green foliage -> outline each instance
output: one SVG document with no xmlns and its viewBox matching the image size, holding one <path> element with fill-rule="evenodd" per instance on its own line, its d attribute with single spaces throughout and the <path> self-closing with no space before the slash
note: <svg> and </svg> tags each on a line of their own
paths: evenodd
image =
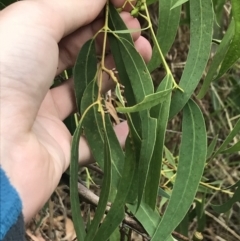
<svg viewBox="0 0 240 241">
<path fill-rule="evenodd" d="M 186 2 L 190 0 L 178 0 L 172 7 L 171 9 L 173 9 L 179 6 L 180 6 Z"/>
<path fill-rule="evenodd" d="M 226 33 L 220 43 L 215 54 L 211 64 L 209 67 L 207 75 L 204 80 L 203 86 L 202 87 L 198 95 L 199 98 L 202 98 L 206 93 L 210 85 L 211 81 L 212 81 L 217 77 L 219 69 L 221 66 L 221 64 L 228 50 L 233 37 L 234 31 L 234 21 L 232 21 Z"/>
<path fill-rule="evenodd" d="M 239 133 L 239 120 L 221 146 L 217 148 L 218 136 L 214 137 L 211 143 L 207 148 L 207 132 L 203 115 L 197 104 L 192 100 L 195 90 L 201 79 L 210 57 L 213 38 L 215 5 L 210 1 L 189 1 L 190 25 L 190 45 L 186 64 L 178 86 L 164 58 L 173 43 L 180 21 L 180 13 L 182 5 L 187 2 L 174 0 L 168 1 L 159 0 L 158 30 L 155 36 L 151 23 L 147 6 L 157 1 L 138 1 L 131 13 L 134 17 L 139 16 L 148 21 L 148 27 L 152 35 L 154 45 L 152 58 L 147 66 L 135 48 L 130 34 L 136 30 L 128 30 L 119 15 L 122 8 L 117 10 L 108 2 L 106 6 L 105 25 L 99 32 L 103 32 L 103 50 L 108 39 L 111 53 L 114 59 L 117 71 L 109 69 L 105 65 L 105 52 L 103 52 L 98 66 L 94 45 L 96 36 L 85 44 L 80 52 L 74 68 L 74 76 L 76 96 L 78 108 L 81 118 L 72 143 L 71 174 L 71 194 L 73 218 L 79 240 L 96 241 L 116 240 L 119 238 L 118 227 L 124 219 L 127 211 L 139 221 L 153 241 L 164 240 L 173 240 L 172 233 L 178 229 L 186 235 L 188 221 L 196 217 L 198 221 L 198 231 L 203 232 L 206 219 L 204 212 L 205 192 L 210 185 L 203 186 L 204 180 L 203 174 L 207 159 L 211 160 L 221 153 L 233 153 L 239 151 L 239 142 L 227 147 Z M 77 171 L 77 151 L 78 139 L 82 131 L 85 134 L 95 160 L 104 171 L 104 175 L 99 203 L 93 221 L 87 225 L 88 229 L 86 236 L 83 230 L 83 221 L 79 221 L 76 214 L 79 210 L 76 203 L 77 197 L 76 175 Z M 199 95 L 201 97 L 205 94 L 211 82 L 219 73 L 223 74 L 236 60 L 231 45 L 236 46 L 236 25 L 237 18 L 234 14 L 238 9 L 233 3 L 233 15 L 234 19 L 230 25 L 227 32 L 218 47 Z M 129 127 L 129 133 L 123 151 L 118 143 L 112 127 L 110 115 L 104 111 L 104 96 L 101 92 L 103 77 L 103 72 L 107 73 L 116 84 L 115 95 L 116 111 L 127 120 Z M 177 161 L 174 156 L 165 146 L 167 125 L 183 108 L 182 131 L 182 138 Z M 157 68 L 161 63 L 166 72 L 159 85 L 155 90 L 150 72 Z M 235 194 L 227 203 L 220 207 L 214 206 L 215 210 L 227 211 L 237 200 L 239 188 L 237 188 Z M 161 175 L 166 169 L 164 157 L 172 168 L 165 176 Z M 169 180 L 160 188 L 159 184 L 164 176 Z M 188 212 L 191 206 L 196 200 L 196 208 L 193 212 Z M 166 204 L 165 212 L 160 215 L 160 209 Z M 111 209 L 106 209 L 107 201 L 111 201 Z M 202 193 L 203 199 L 197 199 L 198 193 Z M 159 194 L 162 198 L 160 205 L 158 202 Z M 104 212 L 107 216 L 101 222 Z"/>
<path fill-rule="evenodd" d="M 150 113 L 152 117 L 157 119 L 156 140 L 155 146 L 151 160 L 149 170 L 149 174 L 147 180 L 145 191 L 145 202 L 154 210 L 156 203 L 159 184 L 160 178 L 160 173 L 162 162 L 165 135 L 169 114 L 171 99 L 171 93 L 169 93 L 165 102 L 158 105 L 151 109 Z M 164 90 L 169 88 L 172 84 L 171 75 L 166 75 L 157 89 L 155 93 L 160 93 Z"/>
<path fill-rule="evenodd" d="M 185 92 L 178 92 L 173 95 L 173 99 L 171 103 L 170 118 L 176 115 L 184 106 L 192 95 L 200 80 L 207 63 L 210 53 L 213 29 L 213 7 L 211 1 L 201 0 L 203 1 L 190 1 L 190 19 L 191 17 L 190 26 L 190 44 L 188 56 L 186 64 L 179 84 L 184 91 Z"/>
<path fill-rule="evenodd" d="M 80 136 L 82 133 L 82 121 L 80 121 L 76 130 L 73 136 L 71 152 L 71 156 L 70 171 L 71 174 L 70 179 L 70 184 L 71 188 L 70 197 L 71 202 L 72 216 L 74 224 L 78 227 L 76 230 L 77 237 L 82 240 L 84 240 L 85 234 L 85 229 L 84 224 L 82 218 L 79 218 L 79 213 L 81 213 L 80 206 L 79 207 L 78 187 L 78 167 L 79 153 L 78 148 L 79 150 L 79 144 Z"/>
<path fill-rule="evenodd" d="M 156 36 L 158 43 L 160 44 L 163 55 L 166 55 L 169 50 L 171 47 L 175 38 L 178 29 L 180 18 L 181 8 L 180 6 L 172 10 L 171 9 L 171 8 L 176 1 L 177 0 L 170 0 L 168 1 L 159 1 L 158 14 L 159 12 L 158 24 L 158 28 Z M 157 43 L 153 48 L 153 54 L 151 59 L 149 63 L 148 64 L 148 68 L 150 72 L 157 68 L 160 64 L 161 62 L 161 58 L 159 58 Z"/>
<path fill-rule="evenodd" d="M 73 72 L 78 114 L 64 121 L 72 132 L 75 126 L 74 120 L 78 123 L 72 139 L 70 174 L 70 193 L 72 216 L 78 240 L 84 241 L 111 241 L 120 240 L 119 227 L 128 213 L 133 216 L 143 227 L 149 237 L 154 241 L 170 241 L 175 240 L 172 235 L 176 230 L 187 236 L 188 222 L 197 218 L 197 232 L 203 232 L 206 224 L 205 206 L 207 194 L 218 190 L 231 196 L 221 205 L 215 202 L 211 206 L 216 213 L 228 212 L 235 202 L 240 202 L 240 181 L 230 187 L 231 191 L 214 187 L 223 183 L 217 180 L 207 184 L 208 178 L 203 175 L 205 167 L 220 155 L 226 156 L 240 152 L 239 85 L 239 75 L 234 75 L 229 79 L 233 90 L 227 97 L 230 106 L 234 108 L 233 112 L 237 117 L 235 123 L 220 145 L 218 133 L 213 137 L 211 143 L 207 145 L 208 122 L 219 110 L 221 100 L 216 92 L 212 92 L 212 101 L 214 112 L 210 117 L 203 114 L 196 101 L 196 88 L 200 99 L 207 96 L 209 90 L 219 83 L 226 72 L 237 63 L 240 57 L 240 6 L 238 0 L 231 0 L 232 7 L 231 22 L 226 28 L 224 36 L 212 37 L 217 25 L 220 29 L 223 9 L 225 1 L 211 0 L 138 0 L 131 13 L 135 17 L 140 17 L 147 21 L 153 44 L 153 54 L 150 62 L 146 65 L 134 46 L 130 33 L 137 31 L 127 29 L 119 14 L 122 8 L 117 10 L 107 1 L 105 12 L 105 26 L 98 32 L 103 34 L 103 50 L 106 50 L 107 42 L 115 62 L 116 70 L 108 69 L 105 63 L 105 51 L 98 57 L 95 48 L 95 40 L 97 35 L 85 43 L 79 53 Z M 81 214 L 78 192 L 79 168 L 79 142 L 81 134 L 86 137 L 94 158 L 104 173 L 99 202 L 92 221 L 88 216 L 88 223 L 84 223 Z M 190 44 L 186 63 L 178 85 L 164 57 L 169 51 L 175 39 L 181 23 L 189 22 L 190 34 Z M 105 97 L 101 90 L 104 72 L 108 74 L 116 84 L 115 95 L 115 109 L 121 117 L 128 121 L 129 131 L 124 150 L 120 146 L 114 131 L 110 114 L 105 112 Z M 182 133 L 181 144 L 175 142 L 176 150 L 171 150 L 166 147 L 167 139 L 167 126 L 174 117 L 182 122 Z M 157 31 L 155 36 L 150 18 L 148 7 L 154 3 L 158 3 Z M 164 77 L 158 80 L 154 89 L 151 73 L 160 66 L 164 69 Z M 15 1 L 1 1 L 2 9 Z M 180 21 L 181 11 L 185 11 L 187 21 Z M 213 58 L 209 62 L 212 48 L 216 48 Z M 190 210 L 192 203 L 197 204 Z M 112 207 L 106 207 L 110 201 Z M 182 115 L 176 116 L 182 110 Z M 203 85 L 198 84 L 202 79 Z"/>
<path fill-rule="evenodd" d="M 183 118 L 182 129 L 183 133 L 181 145 L 177 175 L 169 203 L 165 212 L 152 238 L 153 241 L 159 240 L 159 237 L 165 241 L 185 216 L 194 199 L 199 183 L 200 182 L 205 164 L 207 148 L 207 142 L 206 131 L 203 117 L 201 112 L 197 105 L 192 101 L 190 100 L 183 110 Z"/>
</svg>

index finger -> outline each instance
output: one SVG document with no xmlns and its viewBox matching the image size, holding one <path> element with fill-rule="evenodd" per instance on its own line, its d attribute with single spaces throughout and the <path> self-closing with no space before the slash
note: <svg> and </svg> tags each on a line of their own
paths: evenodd
<svg viewBox="0 0 240 241">
<path fill-rule="evenodd" d="M 35 17 L 36 11 L 41 15 L 42 13 L 42 18 L 37 18 L 39 27 L 44 27 L 54 38 L 58 42 L 65 36 L 73 32 L 82 26 L 86 25 L 93 21 L 98 15 L 101 11 L 106 3 L 106 0 L 99 0 L 95 1 L 89 0 L 41 0 L 43 1 L 35 0 L 26 0 L 17 2 L 7 8 L 2 12 L 1 17 L 4 17 L 4 21 L 6 21 L 8 15 L 9 16 L 8 21 L 23 24 L 27 23 L 34 24 Z M 123 0 L 112 0 L 113 4 L 117 7 L 122 6 L 125 1 Z M 12 17 L 12 11 L 18 11 L 18 13 L 14 19 Z M 23 14 L 19 14 L 21 10 Z M 33 2 L 30 4 L 28 3 Z"/>
</svg>

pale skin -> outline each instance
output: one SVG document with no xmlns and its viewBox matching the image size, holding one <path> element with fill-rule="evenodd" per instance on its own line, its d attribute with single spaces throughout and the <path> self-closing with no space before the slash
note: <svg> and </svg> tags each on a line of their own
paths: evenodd
<svg viewBox="0 0 240 241">
<path fill-rule="evenodd" d="M 99 30 L 103 23 L 102 14 L 99 15 L 107 0 L 24 0 L 16 3 L 0 12 L 0 110 L 1 166 L 5 171 L 11 182 L 18 192 L 22 201 L 24 218 L 27 223 L 45 203 L 56 187 L 62 174 L 69 167 L 71 141 L 72 137 L 62 121 L 68 116 L 75 111 L 75 101 L 72 78 L 68 80 L 59 87 L 49 90 L 55 76 L 73 65 L 81 46 Z M 140 36 L 140 33 L 132 33 L 136 48 L 147 62 L 151 56 L 151 47 L 147 40 Z M 86 142 L 82 137 L 79 148 L 80 164 L 86 164 L 93 160 Z M 129 131 L 125 122 L 114 128 L 122 147 Z M 126 11 L 121 16 L 129 28 L 140 28 L 139 22 Z M 112 87 L 113 83 L 107 79 L 103 84 L 103 92 Z M 113 4 L 118 7 L 122 6 L 124 0 L 112 0 Z M 113 68 L 111 55 L 106 60 L 107 67 Z M 99 37 L 97 49 L 101 54 L 101 40 Z"/>
</svg>

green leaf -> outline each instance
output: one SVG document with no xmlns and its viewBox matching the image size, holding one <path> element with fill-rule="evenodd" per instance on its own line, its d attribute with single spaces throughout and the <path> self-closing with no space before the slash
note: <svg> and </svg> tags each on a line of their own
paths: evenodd
<svg viewBox="0 0 240 241">
<path fill-rule="evenodd" d="M 115 199 L 111 206 L 111 208 L 108 213 L 106 217 L 100 227 L 95 237 L 94 241 L 106 241 L 123 220 L 125 216 L 125 210 L 124 208 L 127 196 L 130 189 L 134 174 L 136 165 L 136 157 L 134 149 L 134 144 L 132 140 L 131 139 L 131 134 L 129 135 L 127 139 L 126 144 L 126 158 L 124 164 L 123 174 L 121 179 L 117 190 L 117 194 Z"/>
<path fill-rule="evenodd" d="M 160 216 L 159 215 L 156 211 L 151 209 L 148 205 L 143 202 L 141 202 L 141 204 L 138 210 L 134 215 L 137 219 L 139 221 L 150 236 L 150 237 L 153 236 L 154 233 L 160 220 Z M 136 204 L 134 205 L 128 204 L 127 206 L 129 210 L 133 213 L 135 212 L 137 206 Z"/>
<path fill-rule="evenodd" d="M 165 101 L 169 95 L 169 94 L 172 90 L 172 88 L 170 88 L 156 93 L 145 96 L 145 98 L 139 103 L 133 106 L 129 107 L 118 107 L 115 109 L 119 112 L 124 113 L 128 113 L 137 112 L 145 110 L 149 110 L 154 106 L 159 104 Z"/>
<path fill-rule="evenodd" d="M 90 241 L 95 240 L 99 238 L 96 234 L 101 221 L 105 212 L 110 192 L 111 182 L 112 177 L 111 176 L 111 151 L 107 134 L 106 135 L 106 131 L 104 134 L 104 155 L 105 159 L 104 168 L 104 174 L 103 183 L 101 187 L 101 191 L 99 201 L 97 208 L 95 212 L 94 218 L 91 223 L 90 227 L 84 241 Z"/>
<path fill-rule="evenodd" d="M 125 87 L 126 92 L 124 93 L 128 104 L 132 103 L 137 104 L 143 101 L 146 96 L 153 94 L 154 90 L 151 76 L 142 58 L 136 50 L 131 40 L 129 40 L 129 36 L 126 34 L 117 37 L 110 35 L 109 40 L 112 53 L 114 58 L 121 82 Z M 137 158 L 139 157 L 138 173 L 134 173 L 134 181 L 132 185 L 130 193 L 127 200 L 135 200 L 136 190 L 138 190 L 138 204 L 140 204 L 144 190 L 150 162 L 153 151 L 156 135 L 155 131 L 156 125 L 156 120 L 150 117 L 149 110 L 141 110 L 138 117 L 132 115 L 133 124 L 141 139 L 141 147 L 136 148 L 137 153 L 136 154 Z M 109 24 L 112 30 L 116 30 L 117 27 L 121 27 L 121 29 L 127 29 L 119 16 L 110 7 L 110 22 Z M 112 13 L 115 14 L 113 19 Z"/>
<path fill-rule="evenodd" d="M 126 203 L 134 203 L 136 199 L 138 190 L 138 175 L 139 159 L 139 155 L 141 148 L 141 140 L 132 122 L 130 114 L 128 114 L 126 115 L 130 132 L 132 141 L 134 148 L 132 148 L 132 150 L 135 154 L 136 158 L 136 164 L 135 169 L 133 175 L 133 179 L 129 192 L 127 196 Z"/>
<path fill-rule="evenodd" d="M 109 239 L 109 241 L 120 241 L 121 240 L 121 236 L 120 232 L 121 230 L 117 227 L 116 229 L 112 234 Z"/>
<path fill-rule="evenodd" d="M 133 106 L 137 103 L 136 99 L 134 97 L 133 86 L 132 88 L 131 82 L 125 68 L 124 63 L 123 65 L 124 60 L 121 56 L 121 51 L 119 45 L 118 39 L 110 34 L 108 38 L 110 45 L 111 51 L 114 58 L 115 63 L 117 70 L 119 74 L 119 77 L 121 84 L 125 86 L 124 93 L 124 95 L 126 99 L 129 106 Z M 110 12 L 109 13 L 109 26 L 112 30 L 121 29 L 127 29 L 126 26 L 116 10 L 112 5 L 110 2 L 109 8 Z M 138 133 L 141 134 L 141 123 L 139 113 L 131 113 L 131 118 Z M 118 36 L 120 36 L 128 41 L 133 45 L 133 42 L 130 34 L 128 33 L 126 34 L 118 34 Z"/>
<path fill-rule="evenodd" d="M 74 82 L 76 99 L 78 110 L 80 113 L 81 100 L 83 96 L 83 94 L 88 84 L 95 78 L 97 71 L 97 57 L 95 49 L 95 40 L 91 39 L 85 43 L 81 49 L 77 58 L 73 71 Z"/>
<path fill-rule="evenodd" d="M 165 157 L 170 164 L 175 168 L 176 168 L 176 163 L 173 155 L 170 151 L 165 145 L 164 147 Z"/>
<path fill-rule="evenodd" d="M 131 85 L 133 89 L 135 98 L 137 103 L 141 102 L 146 96 L 151 94 L 154 92 L 152 80 L 151 76 L 142 58 L 135 48 L 129 41 L 124 38 L 119 38 L 119 47 L 122 57 L 124 61 L 123 62 L 127 73 L 131 82 Z"/>
<path fill-rule="evenodd" d="M 90 40 L 85 43 L 80 52 L 78 56 L 77 61 L 74 68 L 74 75 L 75 93 L 77 101 L 78 108 L 80 113 L 83 113 L 93 102 L 97 100 L 98 93 L 98 89 L 96 85 L 95 86 L 92 93 L 88 92 L 89 96 L 85 98 L 84 103 L 81 103 L 83 93 L 86 88 L 91 81 L 96 78 L 97 68 L 97 59 L 95 49 L 95 44 L 94 40 Z M 83 124 L 84 132 L 94 158 L 99 164 L 102 169 L 104 168 L 104 155 L 102 151 L 104 147 L 104 140 L 102 132 L 103 128 L 102 118 L 97 106 L 94 106 L 89 112 Z M 105 115 L 105 121 L 107 134 L 111 140 L 110 144 L 112 152 L 113 172 L 112 179 L 111 197 L 113 198 L 116 193 L 116 190 L 123 166 L 124 155 L 121 147 L 116 136 L 111 123 L 109 115 Z"/>
<path fill-rule="evenodd" d="M 151 116 L 157 119 L 156 141 L 155 143 L 154 150 L 150 164 L 147 181 L 145 191 L 145 197 L 144 201 L 154 210 L 156 204 L 156 200 L 158 192 L 159 181 L 160 177 L 162 161 L 165 136 L 166 128 L 168 120 L 171 100 L 171 92 L 168 92 L 166 98 L 167 100 L 163 103 L 156 106 L 151 110 Z M 157 93 L 160 93 L 165 90 L 168 90 L 172 85 L 171 75 L 166 75 L 166 76 L 161 83 L 157 89 Z"/>
<path fill-rule="evenodd" d="M 239 152 L 240 150 L 240 141 L 238 142 L 231 147 L 220 152 L 223 153 L 232 153 Z"/>
<path fill-rule="evenodd" d="M 105 160 L 103 151 L 105 143 L 104 142 L 104 136 L 103 132 L 104 128 L 101 114 L 98 110 L 98 106 L 94 105 L 88 112 L 83 122 L 84 133 L 89 145 L 94 158 L 98 163 L 103 170 L 104 168 L 104 160 Z M 112 158 L 111 157 L 112 163 L 112 178 L 111 183 L 112 181 L 110 199 L 112 202 L 115 196 L 118 184 L 121 174 L 124 162 L 124 154 L 113 129 L 110 118 L 109 118 L 108 114 L 105 114 L 105 122 L 106 130 L 108 137 L 110 141 L 110 146 Z M 98 87 L 96 81 L 92 81 L 87 87 L 86 94 L 86 98 L 82 99 L 81 108 L 81 114 L 93 103 L 97 100 L 98 92 Z"/>
<path fill-rule="evenodd" d="M 171 10 L 179 6 L 180 6 L 186 2 L 190 1 L 188 0 L 179 0 L 172 6 Z"/>
<path fill-rule="evenodd" d="M 151 240 L 154 241 L 158 241 L 160 236 L 162 241 L 165 241 L 171 233 L 178 225 L 185 216 L 189 209 L 193 201 L 198 188 L 198 186 L 202 176 L 206 158 L 207 148 L 207 138 L 204 119 L 199 107 L 191 100 L 190 100 L 183 110 L 182 136 L 182 140 L 180 148 L 180 153 L 176 179 L 168 206 Z"/>
<path fill-rule="evenodd" d="M 170 195 L 166 193 L 163 189 L 159 187 L 158 190 L 158 196 L 164 197 L 168 199 L 170 198 Z"/>
<path fill-rule="evenodd" d="M 208 147 L 207 152 L 207 159 L 209 159 L 212 155 L 216 146 L 218 139 L 218 135 L 216 136 L 215 137 L 212 141 Z"/>
<path fill-rule="evenodd" d="M 189 212 L 187 212 L 187 213 L 184 218 L 183 218 L 179 224 L 176 228 L 176 232 L 178 232 L 185 236 L 188 236 L 189 230 L 188 231 L 189 227 Z"/>
<path fill-rule="evenodd" d="M 91 150 L 95 160 L 96 160 L 102 169 L 104 168 L 104 154 L 102 150 L 104 149 L 104 145 L 103 124 L 101 113 L 98 110 L 98 106 L 94 106 L 89 110 L 87 115 L 85 117 L 83 124 L 84 129 L 84 133 L 88 141 Z M 85 93 L 86 91 L 86 98 L 83 98 L 81 104 L 81 112 L 79 113 L 83 114 L 88 107 L 97 100 L 98 96 L 98 87 L 95 80 L 90 83 L 87 87 Z"/>
<path fill-rule="evenodd" d="M 111 30 L 114 31 L 124 30 L 124 31 L 128 30 L 129 31 L 119 14 L 115 8 L 110 2 L 109 4 L 109 23 L 108 23 Z M 126 33 L 119 33 L 118 36 L 119 36 L 126 39 L 128 41 L 133 45 L 134 45 L 132 38 L 129 32 L 124 32 Z"/>
<path fill-rule="evenodd" d="M 203 98 L 207 91 L 212 81 L 214 81 L 216 78 L 220 69 L 221 65 L 228 50 L 232 39 L 234 34 L 234 21 L 231 21 L 231 23 L 220 44 L 217 49 L 207 73 L 200 91 L 198 95 L 198 98 Z"/>
<path fill-rule="evenodd" d="M 225 7 L 223 6 L 227 3 L 226 2 L 225 0 L 213 0 L 213 3 L 215 15 L 215 19 L 216 23 L 215 24 L 215 28 L 217 28 L 217 32 L 216 35 L 218 35 L 222 34 L 222 30 L 221 26 L 223 26 L 222 23 L 223 25 L 224 17 L 223 19 L 224 9 Z"/>
<path fill-rule="evenodd" d="M 170 118 L 174 117 L 184 106 L 187 102 L 191 96 L 199 82 L 208 60 L 210 52 L 212 41 L 213 24 L 214 16 L 212 1 L 204 0 L 194 1 L 196 0 L 190 0 L 190 14 L 191 18 L 190 29 L 190 46 L 187 61 L 179 85 L 185 92 L 176 91 L 173 95 L 170 112 Z"/>
<path fill-rule="evenodd" d="M 232 8 L 232 14 L 235 24 L 235 30 L 233 38 L 228 50 L 228 51 L 224 59 L 220 70 L 217 78 L 219 78 L 236 62 L 240 57 L 240 50 L 239 46 L 240 40 L 240 9 L 239 0 L 231 0 Z"/>
<path fill-rule="evenodd" d="M 152 80 L 150 75 L 142 58 L 133 46 L 133 45 L 123 38 L 120 38 L 118 44 L 120 52 L 122 57 L 120 63 L 119 56 L 113 55 L 116 62 L 117 70 L 120 65 L 124 65 L 126 73 L 128 77 L 131 84 L 134 96 L 126 96 L 127 102 L 129 98 L 131 99 L 135 96 L 135 100 L 130 101 L 138 103 L 144 99 L 146 95 L 149 95 L 153 93 L 153 89 Z M 140 153 L 138 153 L 139 159 L 139 175 L 141 175 L 141 179 L 136 177 L 134 181 L 136 182 L 132 185 L 138 186 L 138 200 L 140 204 L 141 197 L 142 198 L 147 176 L 149 164 L 153 151 L 154 144 L 155 140 L 155 135 L 156 121 L 149 116 L 149 111 L 146 110 L 139 113 L 140 117 L 140 121 L 141 126 L 137 125 L 140 129 L 141 137 L 142 140 Z M 122 74 L 119 71 L 120 79 Z M 114 48 L 111 52 L 115 53 Z M 135 190 L 136 186 L 131 189 Z M 111 44 L 111 37 L 110 42 Z"/>
<path fill-rule="evenodd" d="M 159 222 L 160 222 L 160 218 L 161 218 L 157 212 L 157 211 L 151 209 L 146 203 L 143 202 L 142 201 L 138 210 L 134 215 L 135 217 L 142 225 L 150 237 L 152 237 L 153 236 Z M 133 205 L 129 204 L 127 206 L 129 210 L 133 213 L 135 212 L 137 204 Z M 168 241 L 176 241 L 176 239 L 174 239 L 171 235 L 165 240 Z"/>
<path fill-rule="evenodd" d="M 229 134 L 225 140 L 219 148 L 214 154 L 212 157 L 212 159 L 217 155 L 224 150 L 237 134 L 239 134 L 240 130 L 240 119 L 239 119 L 233 129 Z"/>
<path fill-rule="evenodd" d="M 96 106 L 91 106 L 91 104 L 95 102 L 90 102 L 90 104 L 86 106 L 86 107 L 82 112 L 82 117 L 79 122 L 78 126 L 75 132 L 74 132 L 71 149 L 70 175 L 70 195 L 72 214 L 73 221 L 77 236 L 79 240 L 84 240 L 84 239 L 86 235 L 84 224 L 82 218 L 80 214 L 81 213 L 79 200 L 78 193 L 78 175 L 79 163 L 78 165 L 79 157 L 79 147 L 80 135 L 82 134 L 84 125 L 85 119 L 89 114 L 91 110 Z M 93 93 L 95 89 L 94 88 L 96 85 L 95 81 L 93 80 L 87 87 L 85 91 L 84 92 L 82 99 L 83 106 L 85 102 L 90 100 L 91 100 L 92 93 Z M 111 181 L 107 180 L 110 187 L 110 185 Z M 105 183 L 106 189 L 107 192 L 108 190 L 106 185 Z M 110 167 L 111 169 L 111 164 Z"/>
<path fill-rule="evenodd" d="M 125 156 L 124 153 L 113 128 L 111 120 L 109 115 L 105 115 L 105 120 L 106 130 L 108 137 L 110 141 L 110 147 L 112 156 L 112 160 L 113 170 L 112 169 L 113 175 L 112 185 L 114 189 L 118 184 L 119 180 L 119 179 L 121 176 L 123 170 L 124 160 Z"/>
<path fill-rule="evenodd" d="M 176 0 L 161 1 L 163 0 L 159 1 L 159 7 L 158 12 L 159 10 L 158 28 L 156 36 L 159 45 L 163 54 L 165 56 L 170 49 L 175 39 L 175 38 L 179 24 L 180 19 L 181 7 L 178 7 L 172 10 L 171 11 L 171 7 L 178 1 Z M 150 72 L 157 68 L 161 63 L 161 59 L 160 59 L 158 50 L 156 46 L 153 47 L 152 57 L 150 61 L 147 66 Z"/>
<path fill-rule="evenodd" d="M 157 120 L 152 118 L 148 116 L 147 115 L 145 119 L 142 117 L 141 119 L 143 124 L 142 131 L 142 141 L 140 154 L 139 163 L 139 168 L 138 172 L 139 176 L 138 181 L 138 206 L 136 207 L 139 207 L 143 197 L 146 184 L 149 173 L 149 169 L 154 149 L 156 138 L 156 134 Z M 158 189 L 158 187 L 155 188 Z"/>
<path fill-rule="evenodd" d="M 83 220 L 81 216 L 81 212 L 79 200 L 78 187 L 78 175 L 79 163 L 78 165 L 79 157 L 79 144 L 80 136 L 82 132 L 82 120 L 81 120 L 75 132 L 74 133 L 72 142 L 71 146 L 71 150 L 70 171 L 70 197 L 72 216 L 73 222 L 76 233 L 78 240 L 84 240 L 86 234 L 85 230 L 85 226 Z"/>
<path fill-rule="evenodd" d="M 115 64 L 118 72 L 119 78 L 120 83 L 125 87 L 124 90 L 124 96 L 129 106 L 133 106 L 133 105 L 137 104 L 137 100 L 135 99 L 133 86 L 132 88 L 130 79 L 126 71 L 124 63 L 124 59 L 122 57 L 118 39 L 111 35 L 110 34 L 108 38 L 110 45 L 111 51 L 114 58 Z M 131 113 L 131 119 L 136 130 L 139 135 L 141 135 L 141 122 L 139 113 Z M 121 18 L 118 16 L 117 14 L 118 18 Z"/>
<path fill-rule="evenodd" d="M 121 35 L 121 37 L 116 38 L 116 36 L 109 36 L 110 45 L 119 75 L 121 83 L 125 86 L 125 97 L 129 106 L 134 105 L 144 100 L 145 96 L 153 94 L 153 86 L 151 76 L 142 58 L 136 50 L 133 45 L 132 40 L 130 42 L 128 38 L 132 36 L 125 35 Z M 153 151 L 155 136 L 155 131 L 156 121 L 151 118 L 150 117 L 148 109 L 140 112 L 138 116 L 131 115 L 134 127 L 140 135 L 142 140 L 141 144 L 141 148 L 139 147 L 136 154 L 139 159 L 139 172 L 143 177 L 147 177 L 148 167 L 151 157 Z M 145 184 L 145 178 L 144 178 L 139 181 L 139 174 L 135 173 L 134 183 L 131 188 L 132 190 L 131 194 L 129 196 L 128 200 L 134 200 L 135 192 L 132 191 L 136 190 L 140 188 L 139 197 L 141 199 Z M 110 7 L 110 20 L 111 20 L 109 24 L 114 31 L 118 26 L 122 29 L 126 29 L 126 25 L 124 28 L 121 18 Z M 145 168 L 141 167 L 142 162 Z M 112 13 L 115 14 L 113 19 Z"/>
<path fill-rule="evenodd" d="M 160 0 L 146 0 L 146 4 L 149 5 L 150 5 Z"/>
<path fill-rule="evenodd" d="M 199 232 L 203 232 L 205 228 L 206 224 L 206 216 L 204 210 L 205 212 L 205 201 L 206 193 L 204 193 L 204 195 L 202 199 L 203 200 L 197 200 L 196 203 L 196 211 L 198 223 L 197 231 Z"/>
<path fill-rule="evenodd" d="M 234 193 L 233 197 L 230 199 L 225 203 L 221 205 L 211 205 L 214 211 L 218 213 L 224 213 L 230 210 L 231 209 L 233 204 L 240 201 L 240 181 L 239 181 L 233 186 L 235 186 L 236 184 L 237 188 Z"/>
</svg>

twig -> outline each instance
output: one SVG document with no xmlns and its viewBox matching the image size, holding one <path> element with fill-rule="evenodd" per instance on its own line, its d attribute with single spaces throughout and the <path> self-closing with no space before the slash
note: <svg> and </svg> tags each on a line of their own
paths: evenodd
<svg viewBox="0 0 240 241">
<path fill-rule="evenodd" d="M 177 232 L 173 231 L 172 234 L 173 236 L 184 241 L 188 241 L 191 240 L 187 237 Z"/>
<path fill-rule="evenodd" d="M 222 222 L 216 217 L 207 211 L 205 211 L 205 214 L 210 217 L 225 229 L 226 229 L 226 231 L 230 233 L 232 235 L 238 240 L 240 240 L 240 236 L 237 234 L 224 223 Z"/>
<path fill-rule="evenodd" d="M 99 197 L 90 190 L 80 183 L 78 183 L 78 188 L 79 194 L 82 199 L 88 203 L 93 204 L 91 205 L 97 206 L 99 201 Z M 125 215 L 125 217 L 123 221 L 123 224 L 129 227 L 144 237 L 145 239 L 150 240 L 149 235 L 148 237 L 147 233 L 143 227 L 138 221 L 131 217 L 127 215 Z M 187 241 L 189 240 L 188 238 L 184 236 L 179 233 L 175 232 L 171 233 L 177 238 Z M 107 213 L 110 209 L 111 203 L 108 203 L 107 208 L 106 206 L 106 211 Z"/>
<path fill-rule="evenodd" d="M 90 164 L 91 165 L 87 165 L 86 167 L 96 172 L 101 175 L 103 175 L 104 174 L 102 170 L 98 167 L 96 165 Z"/>
</svg>

